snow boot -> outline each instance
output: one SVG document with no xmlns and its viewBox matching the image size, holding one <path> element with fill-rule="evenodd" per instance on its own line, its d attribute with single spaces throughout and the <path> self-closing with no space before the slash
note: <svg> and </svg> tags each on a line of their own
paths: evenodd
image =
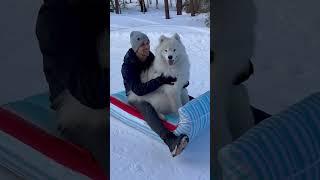
<svg viewBox="0 0 320 180">
<path fill-rule="evenodd" d="M 189 139 L 187 135 L 182 134 L 178 136 L 174 135 L 171 131 L 170 134 L 169 132 L 165 138 L 164 137 L 164 142 L 166 143 L 169 148 L 172 155 L 174 157 L 178 155 L 184 150 L 187 145 L 189 141 Z"/>
</svg>

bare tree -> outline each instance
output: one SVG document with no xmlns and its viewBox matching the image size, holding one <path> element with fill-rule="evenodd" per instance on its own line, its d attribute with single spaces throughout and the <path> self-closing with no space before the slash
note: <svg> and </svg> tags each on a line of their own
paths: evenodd
<svg viewBox="0 0 320 180">
<path fill-rule="evenodd" d="M 147 13 L 147 7 L 146 9 L 145 1 L 143 0 L 139 0 L 140 8 L 141 8 L 141 12 L 145 13 L 146 11 Z"/>
<path fill-rule="evenodd" d="M 191 12 L 191 16 L 195 16 L 195 9 L 194 4 L 194 0 L 190 0 L 190 6 Z"/>
<path fill-rule="evenodd" d="M 200 4 L 200 0 L 193 0 L 193 6 L 194 12 L 198 12 L 197 13 L 199 12 Z"/>
<path fill-rule="evenodd" d="M 120 9 L 119 0 L 115 0 L 115 6 L 116 14 L 120 14 Z"/>
<path fill-rule="evenodd" d="M 170 19 L 169 12 L 169 5 L 168 0 L 164 0 L 165 8 L 165 13 L 166 19 Z"/>
<path fill-rule="evenodd" d="M 158 9 L 158 0 L 156 0 L 156 9 Z"/>
<path fill-rule="evenodd" d="M 177 14 L 178 15 L 182 15 L 182 0 L 177 0 L 176 4 Z"/>
</svg>

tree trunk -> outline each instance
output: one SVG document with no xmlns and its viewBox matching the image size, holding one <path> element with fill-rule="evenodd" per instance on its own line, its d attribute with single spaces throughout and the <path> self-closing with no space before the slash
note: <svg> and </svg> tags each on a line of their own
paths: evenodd
<svg viewBox="0 0 320 180">
<path fill-rule="evenodd" d="M 115 0 L 115 6 L 116 14 L 120 14 L 120 9 L 119 0 Z"/>
<path fill-rule="evenodd" d="M 169 7 L 168 0 L 164 0 L 165 8 L 165 13 L 166 19 L 170 19 L 169 12 Z"/>
<path fill-rule="evenodd" d="M 199 12 L 200 2 L 199 0 L 193 0 L 193 5 L 194 9 L 193 7 L 195 13 L 198 12 Z"/>
<path fill-rule="evenodd" d="M 182 15 L 182 0 L 177 0 L 176 4 L 177 14 L 178 15 Z"/>
<path fill-rule="evenodd" d="M 172 0 L 170 0 L 170 6 L 172 9 Z"/>
<path fill-rule="evenodd" d="M 141 8 L 141 12 L 145 13 L 146 11 L 147 13 L 147 7 L 146 9 L 145 1 L 143 0 L 139 0 L 140 8 Z"/>
<path fill-rule="evenodd" d="M 190 6 L 191 12 L 191 16 L 195 16 L 195 11 L 194 4 L 194 0 L 190 0 Z"/>
<path fill-rule="evenodd" d="M 158 0 L 156 0 L 156 9 L 158 9 Z"/>
</svg>

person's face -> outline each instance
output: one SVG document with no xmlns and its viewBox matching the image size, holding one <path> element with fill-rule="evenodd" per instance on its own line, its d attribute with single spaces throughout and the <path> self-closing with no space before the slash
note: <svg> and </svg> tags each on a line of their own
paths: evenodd
<svg viewBox="0 0 320 180">
<path fill-rule="evenodd" d="M 137 51 L 137 55 L 138 53 L 141 57 L 145 57 L 145 58 L 149 56 L 150 50 L 150 42 L 147 40 L 145 40 L 138 49 Z"/>
</svg>

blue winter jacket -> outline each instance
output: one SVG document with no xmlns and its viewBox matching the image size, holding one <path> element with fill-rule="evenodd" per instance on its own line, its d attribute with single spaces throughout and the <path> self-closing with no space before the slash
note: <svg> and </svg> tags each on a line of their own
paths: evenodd
<svg viewBox="0 0 320 180">
<path fill-rule="evenodd" d="M 127 95 L 130 90 L 132 91 L 139 96 L 141 96 L 149 93 L 155 90 L 161 86 L 162 84 L 158 78 L 153 79 L 145 83 L 141 83 L 140 76 L 141 72 L 151 66 L 151 65 L 154 60 L 154 55 L 150 52 L 149 56 L 145 62 L 141 62 L 136 55 L 132 48 L 130 48 L 127 52 L 124 58 L 121 71 L 124 83 L 125 90 Z"/>
</svg>

